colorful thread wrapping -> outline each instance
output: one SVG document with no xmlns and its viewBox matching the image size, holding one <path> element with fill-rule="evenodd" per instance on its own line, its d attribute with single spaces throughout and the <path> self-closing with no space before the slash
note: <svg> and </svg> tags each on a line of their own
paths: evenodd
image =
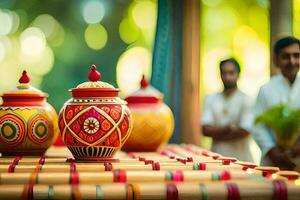
<svg viewBox="0 0 300 200">
<path fill-rule="evenodd" d="M 69 183 L 72 185 L 78 185 L 79 183 L 79 174 L 76 170 L 75 172 L 70 172 L 70 176 Z"/>
<path fill-rule="evenodd" d="M 126 185 L 127 189 L 127 199 L 138 200 L 140 199 L 140 189 L 138 184 L 134 183 L 130 184 L 128 184 Z"/>
<path fill-rule="evenodd" d="M 117 169 L 119 170 L 114 170 L 113 173 L 113 180 L 114 182 L 118 182 L 125 183 L 127 180 L 126 171 L 121 170 Z"/>
<path fill-rule="evenodd" d="M 105 171 L 112 171 L 113 169 L 113 167 L 111 163 L 104 163 Z"/>
<path fill-rule="evenodd" d="M 201 170 L 206 170 L 206 163 L 199 163 L 198 165 L 198 169 Z"/>
<path fill-rule="evenodd" d="M 202 198 L 200 199 L 205 200 L 209 200 L 209 197 L 206 185 L 202 183 L 200 185 L 200 189 Z"/>
<path fill-rule="evenodd" d="M 182 171 L 180 170 L 173 172 L 173 181 L 178 182 L 183 182 L 184 180 L 184 175 Z"/>
<path fill-rule="evenodd" d="M 147 160 L 143 157 L 139 157 L 139 161 L 144 161 Z"/>
<path fill-rule="evenodd" d="M 187 159 L 187 162 L 193 162 L 193 158 L 191 157 L 187 157 L 186 161 Z"/>
<path fill-rule="evenodd" d="M 24 200 L 33 200 L 33 185 L 29 184 L 28 184 L 23 187 L 22 198 Z"/>
<path fill-rule="evenodd" d="M 96 200 L 103 200 L 104 198 L 104 194 L 102 190 L 100 185 L 96 185 Z"/>
<path fill-rule="evenodd" d="M 134 189 L 132 185 L 130 184 L 126 184 L 126 200 L 133 200 L 134 198 Z"/>
<path fill-rule="evenodd" d="M 73 173 L 71 172 L 76 172 L 77 168 L 76 170 L 76 164 L 74 162 L 70 162 L 70 172 Z"/>
<path fill-rule="evenodd" d="M 50 200 L 54 199 L 54 190 L 53 185 L 49 185 L 48 190 L 48 200 Z"/>
<path fill-rule="evenodd" d="M 212 181 L 219 181 L 220 179 L 220 177 L 218 173 L 216 172 L 212 172 L 211 177 L 212 175 L 211 179 L 212 177 Z"/>
<path fill-rule="evenodd" d="M 23 158 L 18 156 L 16 157 L 15 158 L 12 163 L 14 165 L 18 165 L 20 160 Z"/>
<path fill-rule="evenodd" d="M 81 199 L 81 195 L 78 185 L 72 185 L 71 189 L 72 191 L 72 200 L 80 200 Z"/>
<path fill-rule="evenodd" d="M 178 190 L 175 184 L 171 183 L 170 183 L 166 185 L 167 195 L 167 200 L 179 200 L 179 197 Z"/>
<path fill-rule="evenodd" d="M 7 173 L 14 173 L 16 165 L 12 164 L 11 163 L 8 167 L 7 171 L 9 172 Z"/>
<path fill-rule="evenodd" d="M 160 163 L 158 162 L 154 162 L 152 165 L 152 169 L 156 171 L 160 171 Z"/>
<path fill-rule="evenodd" d="M 45 161 L 45 156 L 41 156 L 38 163 L 41 165 L 44 165 Z"/>
<path fill-rule="evenodd" d="M 284 181 L 280 180 L 273 180 L 274 194 L 273 199 L 276 200 L 287 200 L 288 198 L 288 193 L 286 185 Z"/>
<path fill-rule="evenodd" d="M 226 185 L 228 192 L 227 199 L 230 200 L 240 200 L 241 198 L 240 199 L 240 194 L 237 184 L 233 183 L 226 183 Z"/>
<path fill-rule="evenodd" d="M 152 164 L 154 163 L 154 160 L 146 160 L 144 161 L 145 165 Z"/>
<path fill-rule="evenodd" d="M 220 174 L 220 180 L 227 181 L 225 180 L 230 180 L 231 179 L 231 175 L 230 171 L 226 170 L 224 172 L 223 170 Z"/>
</svg>

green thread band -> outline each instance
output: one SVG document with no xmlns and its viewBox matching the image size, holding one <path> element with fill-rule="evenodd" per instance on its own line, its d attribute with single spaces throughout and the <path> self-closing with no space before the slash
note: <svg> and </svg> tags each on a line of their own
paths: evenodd
<svg viewBox="0 0 300 200">
<path fill-rule="evenodd" d="M 104 195 L 102 190 L 100 186 L 101 185 L 96 185 L 96 200 L 103 200 L 104 199 Z"/>
<path fill-rule="evenodd" d="M 220 177 L 218 173 L 214 172 L 212 172 L 212 181 L 219 181 L 220 179 Z"/>
<path fill-rule="evenodd" d="M 200 185 L 200 189 L 202 198 L 200 199 L 205 200 L 209 200 L 209 198 L 207 188 L 205 185 L 206 184 L 201 183 Z"/>
<path fill-rule="evenodd" d="M 172 181 L 173 177 L 173 173 L 171 171 L 167 171 L 165 174 L 165 181 Z"/>
<path fill-rule="evenodd" d="M 43 165 L 40 165 L 39 170 L 41 172 L 43 168 Z"/>
<path fill-rule="evenodd" d="M 52 185 L 49 185 L 48 190 L 48 200 L 50 200 L 54 199 L 54 190 Z"/>
<path fill-rule="evenodd" d="M 199 167 L 197 163 L 193 163 L 193 170 L 198 170 Z"/>
</svg>

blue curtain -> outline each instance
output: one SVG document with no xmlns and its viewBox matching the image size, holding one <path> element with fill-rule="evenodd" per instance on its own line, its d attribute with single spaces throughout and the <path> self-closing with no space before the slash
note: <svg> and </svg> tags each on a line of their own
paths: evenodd
<svg viewBox="0 0 300 200">
<path fill-rule="evenodd" d="M 174 114 L 175 120 L 175 129 L 172 137 L 170 141 L 172 143 L 179 143 L 180 138 L 179 134 L 180 126 L 180 107 L 181 87 L 182 53 L 182 28 L 183 6 L 183 0 L 158 0 L 158 12 L 156 33 L 154 47 L 153 51 L 152 72 L 151 84 L 156 88 L 161 91 L 164 95 L 164 100 L 171 108 Z"/>
</svg>

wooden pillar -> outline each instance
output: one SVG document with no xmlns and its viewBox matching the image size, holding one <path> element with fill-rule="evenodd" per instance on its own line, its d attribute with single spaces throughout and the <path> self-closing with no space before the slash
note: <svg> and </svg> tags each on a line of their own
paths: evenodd
<svg viewBox="0 0 300 200">
<path fill-rule="evenodd" d="M 281 37 L 289 35 L 292 35 L 293 31 L 292 24 L 292 0 L 271 0 L 270 3 L 271 3 L 270 10 L 270 37 L 271 41 L 270 48 L 271 52 L 270 53 L 271 61 L 270 59 L 271 67 L 271 75 L 278 73 L 278 72 L 273 62 L 273 46 L 276 41 L 277 40 Z"/>
<path fill-rule="evenodd" d="M 181 122 L 180 131 L 180 138 L 181 142 L 186 143 L 200 145 L 200 101 L 199 97 L 200 67 L 200 0 L 184 0 L 183 11 L 183 23 L 182 66 L 182 84 L 181 88 L 182 93 L 181 100 L 181 113 L 180 118 Z"/>
</svg>

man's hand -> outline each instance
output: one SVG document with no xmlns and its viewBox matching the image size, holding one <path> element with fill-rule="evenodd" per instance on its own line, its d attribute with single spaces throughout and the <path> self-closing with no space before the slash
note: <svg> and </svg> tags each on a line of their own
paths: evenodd
<svg viewBox="0 0 300 200">
<path fill-rule="evenodd" d="M 268 151 L 267 155 L 273 163 L 273 164 L 281 169 L 290 170 L 294 169 L 296 166 L 288 157 L 287 155 L 283 153 L 283 152 L 280 148 L 276 147 L 274 147 Z"/>
<path fill-rule="evenodd" d="M 249 132 L 243 129 L 233 125 L 219 126 L 203 125 L 202 128 L 203 133 L 205 136 L 212 137 L 214 140 L 219 141 L 223 141 L 235 139 L 238 139 L 246 136 L 249 135 Z"/>
</svg>

